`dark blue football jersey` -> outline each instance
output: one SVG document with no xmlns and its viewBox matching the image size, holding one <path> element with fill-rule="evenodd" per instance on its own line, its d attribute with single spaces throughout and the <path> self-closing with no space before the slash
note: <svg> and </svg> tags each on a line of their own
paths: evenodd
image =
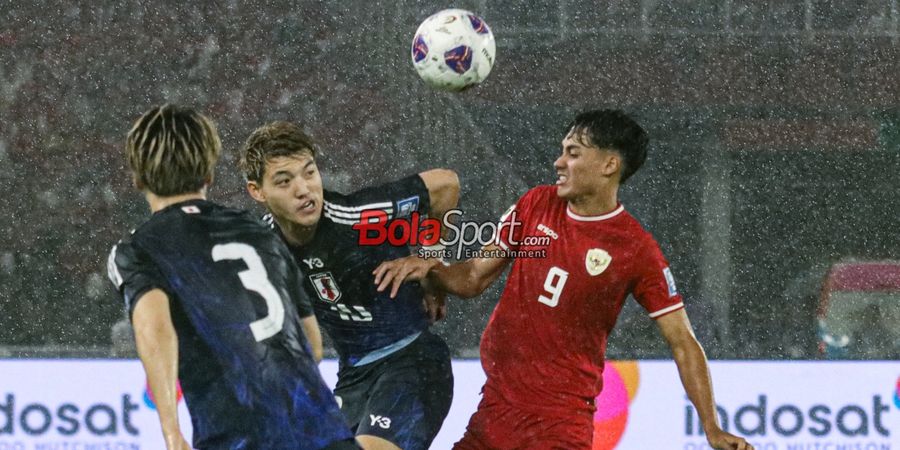
<svg viewBox="0 0 900 450">
<path fill-rule="evenodd" d="M 352 438 L 332 394 L 320 376 L 299 321 L 313 313 L 308 298 L 298 282 L 302 275 L 280 238 L 251 214 L 201 200 L 190 200 L 158 211 L 134 232 L 114 247 L 109 258 L 109 276 L 122 294 L 130 315 L 143 294 L 157 287 L 167 293 L 179 345 L 179 377 L 193 424 L 193 445 L 197 448 L 234 449 L 320 449 L 335 441 Z"/>
<path fill-rule="evenodd" d="M 354 365 L 375 352 L 425 330 L 430 326 L 423 305 L 423 292 L 418 282 L 404 283 L 395 299 L 390 299 L 389 292 L 377 293 L 372 272 L 382 262 L 410 255 L 410 249 L 406 245 L 394 246 L 387 242 L 372 246 L 360 246 L 359 232 L 351 227 L 359 222 L 363 211 L 382 210 L 389 220 L 408 219 L 413 212 L 423 214 L 431 208 L 428 190 L 420 176 L 413 175 L 391 183 L 363 189 L 347 195 L 325 190 L 323 212 L 312 241 L 302 246 L 288 245 L 305 274 L 304 286 L 313 304 L 317 318 L 333 342 L 342 364 Z M 270 215 L 266 219 L 278 229 Z"/>
</svg>

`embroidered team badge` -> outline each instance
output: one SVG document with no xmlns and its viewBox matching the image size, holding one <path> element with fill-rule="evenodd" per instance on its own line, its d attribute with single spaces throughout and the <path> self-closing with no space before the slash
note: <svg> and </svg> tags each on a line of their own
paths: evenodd
<svg viewBox="0 0 900 450">
<path fill-rule="evenodd" d="M 612 261 L 612 257 L 603 249 L 594 248 L 589 250 L 587 253 L 585 262 L 587 271 L 592 277 L 600 274 L 605 271 Z"/>
<path fill-rule="evenodd" d="M 315 274 L 309 276 L 309 278 L 317 292 L 318 297 L 322 300 L 329 303 L 336 303 L 341 297 L 341 292 L 330 272 L 324 272 Z"/>
</svg>

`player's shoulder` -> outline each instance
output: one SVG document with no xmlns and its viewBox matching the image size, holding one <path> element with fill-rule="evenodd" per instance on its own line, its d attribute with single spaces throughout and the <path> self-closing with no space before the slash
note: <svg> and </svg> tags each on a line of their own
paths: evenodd
<svg viewBox="0 0 900 450">
<path fill-rule="evenodd" d="M 647 247 L 651 249 L 658 248 L 658 244 L 652 233 L 646 228 L 642 222 L 627 210 L 623 209 L 622 213 L 619 216 L 619 226 L 626 230 L 632 240 L 641 246 Z"/>
<path fill-rule="evenodd" d="M 191 241 L 199 236 L 226 231 L 235 232 L 242 232 L 251 231 L 257 228 L 261 230 L 269 227 L 259 219 L 258 215 L 246 210 L 227 206 L 204 200 L 196 200 L 170 206 L 155 213 L 134 232 L 134 239 L 140 242 L 146 237 L 165 236 L 170 239 Z"/>
<path fill-rule="evenodd" d="M 344 194 L 333 191 L 324 191 L 323 196 L 324 201 L 322 217 L 338 225 L 351 226 L 361 222 L 365 215 L 382 214 L 384 219 L 388 220 L 395 219 L 397 212 L 394 201 L 388 197 L 377 195 L 377 188 L 367 188 L 348 194 Z"/>
<path fill-rule="evenodd" d="M 519 204 L 524 206 L 537 205 L 551 205 L 557 203 L 564 203 L 564 200 L 558 197 L 557 192 L 557 187 L 554 185 L 538 185 L 528 190 L 520 197 Z"/>
<path fill-rule="evenodd" d="M 270 229 L 275 220 L 270 217 L 267 221 L 264 216 L 260 217 L 260 215 L 251 211 L 239 208 L 231 207 L 213 203 L 207 213 L 208 217 L 228 223 L 240 224 L 249 227 L 253 228 L 257 227 L 265 229 Z"/>
<path fill-rule="evenodd" d="M 557 186 L 553 185 L 538 185 L 528 190 L 523 197 L 530 197 L 536 199 L 548 199 L 561 200 L 557 195 Z"/>
<path fill-rule="evenodd" d="M 345 194 L 341 192 L 330 190 L 323 190 L 323 199 L 324 203 L 323 208 L 327 210 L 336 206 L 344 208 L 350 208 L 360 206 L 363 202 L 362 197 L 359 193 L 359 191 L 352 192 L 348 194 Z"/>
<path fill-rule="evenodd" d="M 107 260 L 107 270 L 108 278 L 118 287 L 122 285 L 124 278 L 123 274 L 127 274 L 136 267 L 143 263 L 143 255 L 135 244 L 134 239 L 137 229 L 133 229 L 113 245 L 110 250 Z"/>
</svg>

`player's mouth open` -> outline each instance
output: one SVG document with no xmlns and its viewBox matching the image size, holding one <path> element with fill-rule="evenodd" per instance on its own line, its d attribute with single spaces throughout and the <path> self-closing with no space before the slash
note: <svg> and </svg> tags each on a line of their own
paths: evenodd
<svg viewBox="0 0 900 450">
<path fill-rule="evenodd" d="M 561 185 L 567 182 L 568 180 L 568 175 L 558 174 L 558 178 L 556 182 L 557 185 Z"/>
<path fill-rule="evenodd" d="M 311 200 L 307 202 L 300 205 L 297 209 L 298 212 L 305 213 L 312 212 L 315 208 L 315 202 Z"/>
</svg>

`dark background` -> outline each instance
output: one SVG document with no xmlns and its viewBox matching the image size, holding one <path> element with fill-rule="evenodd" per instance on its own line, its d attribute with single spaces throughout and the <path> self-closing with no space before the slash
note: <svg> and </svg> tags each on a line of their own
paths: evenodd
<svg viewBox="0 0 900 450">
<path fill-rule="evenodd" d="M 484 85 L 457 95 L 430 90 L 415 76 L 408 48 L 418 22 L 447 4 L 407 1 L 251 1 L 182 6 L 181 2 L 41 3 L 0 1 L 0 184 L 5 192 L 0 201 L 0 356 L 107 355 L 113 324 L 123 318 L 122 305 L 106 278 L 106 256 L 113 243 L 149 214 L 142 197 L 131 188 L 122 150 L 125 132 L 142 111 L 161 102 L 191 105 L 217 120 L 225 148 L 210 199 L 228 204 L 256 208 L 245 194 L 235 165 L 238 146 L 251 130 L 265 121 L 284 119 L 301 122 L 326 151 L 321 163 L 327 186 L 346 191 L 434 167 L 454 168 L 462 180 L 462 207 L 472 220 L 496 218 L 530 186 L 554 181 L 552 166 L 567 124 L 575 112 L 585 108 L 614 107 L 633 112 L 652 137 L 651 153 L 645 166 L 622 191 L 621 201 L 657 238 L 670 262 L 697 332 L 712 358 L 807 358 L 815 356 L 815 308 L 826 267 L 839 260 L 896 258 L 900 247 L 897 219 L 900 208 L 900 15 L 894 1 L 607 1 L 464 1 L 454 5 L 480 13 L 496 33 L 498 62 Z M 472 301 L 451 300 L 451 316 L 437 327 L 459 356 L 477 356 L 478 339 L 503 285 Z M 609 345 L 612 358 L 667 357 L 667 351 L 652 322 L 632 301 Z"/>
</svg>

